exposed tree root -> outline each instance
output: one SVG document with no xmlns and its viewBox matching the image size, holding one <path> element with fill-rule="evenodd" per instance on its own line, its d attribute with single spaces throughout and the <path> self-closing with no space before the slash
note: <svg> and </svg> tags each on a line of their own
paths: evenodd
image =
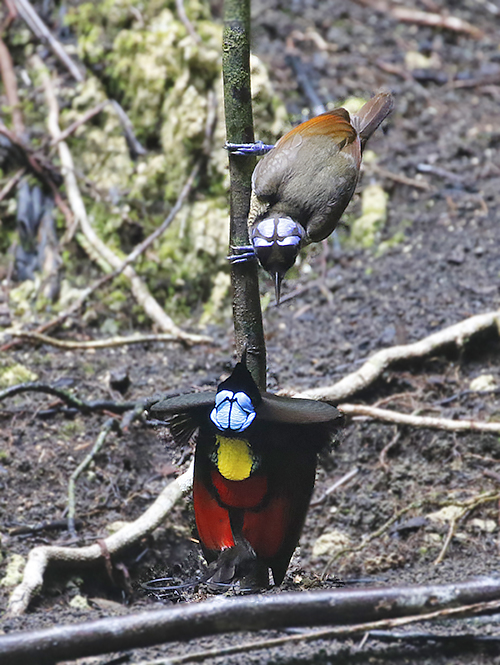
<svg viewBox="0 0 500 665">
<path fill-rule="evenodd" d="M 9 601 L 8 612 L 12 615 L 18 615 L 24 613 L 33 597 L 41 589 L 45 572 L 49 564 L 56 563 L 86 564 L 96 562 L 103 557 L 103 547 L 97 543 L 89 546 L 78 548 L 51 546 L 34 547 L 29 554 L 22 581 L 13 591 Z M 110 555 L 115 555 L 136 542 L 141 538 L 150 533 L 162 523 L 172 508 L 182 495 L 190 490 L 192 483 L 192 476 L 193 470 L 191 465 L 189 469 L 166 487 L 152 505 L 136 520 L 105 539 L 104 544 Z"/>
<path fill-rule="evenodd" d="M 393 363 L 424 357 L 441 349 L 446 346 L 453 344 L 460 348 L 473 336 L 478 333 L 493 328 L 497 330 L 500 336 L 500 310 L 471 317 L 411 344 L 396 346 L 382 350 L 376 353 L 364 363 L 360 369 L 348 375 L 333 385 L 309 390 L 296 394 L 295 397 L 328 401 L 336 404 L 371 386 Z"/>
<path fill-rule="evenodd" d="M 15 337 L 53 346 L 57 348 L 68 349 L 92 349 L 113 348 L 135 344 L 157 342 L 179 342 L 190 346 L 195 343 L 193 340 L 181 339 L 178 336 L 166 333 L 160 334 L 136 334 L 124 337 L 120 336 L 112 337 L 104 339 L 80 341 L 72 340 L 63 340 L 35 332 L 24 331 L 16 332 L 14 331 L 9 334 Z M 198 343 L 214 343 L 210 337 L 199 335 Z"/>
<path fill-rule="evenodd" d="M 349 416 L 365 416 L 379 421 L 421 428 L 437 429 L 456 432 L 473 431 L 500 433 L 500 422 L 487 423 L 470 419 L 460 420 L 455 420 L 443 418 L 422 416 L 402 413 L 360 404 L 346 404 L 342 403 L 337 406 L 344 413 Z"/>
</svg>

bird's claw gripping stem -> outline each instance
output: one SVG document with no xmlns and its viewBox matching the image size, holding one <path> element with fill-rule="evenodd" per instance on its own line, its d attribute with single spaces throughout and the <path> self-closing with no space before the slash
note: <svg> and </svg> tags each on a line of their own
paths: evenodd
<svg viewBox="0 0 500 665">
<path fill-rule="evenodd" d="M 254 249 L 252 245 L 244 245 L 242 246 L 231 246 L 232 253 L 226 257 L 228 261 L 232 264 L 241 263 L 257 259 Z"/>
<path fill-rule="evenodd" d="M 258 141 L 253 143 L 245 143 L 243 144 L 226 142 L 224 148 L 233 155 L 248 156 L 259 156 L 267 153 L 274 148 L 274 145 L 266 144 L 261 141 Z"/>
</svg>

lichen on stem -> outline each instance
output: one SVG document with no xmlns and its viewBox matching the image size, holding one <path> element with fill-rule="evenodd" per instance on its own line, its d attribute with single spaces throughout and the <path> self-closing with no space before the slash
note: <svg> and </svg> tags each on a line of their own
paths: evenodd
<svg viewBox="0 0 500 665">
<path fill-rule="evenodd" d="M 225 0 L 224 5 L 223 57 L 222 62 L 224 86 L 224 103 L 226 123 L 226 140 L 233 143 L 248 143 L 254 140 L 250 77 L 250 0 Z M 257 266 L 255 261 L 232 264 L 231 277 L 233 289 L 233 317 L 237 352 L 240 356 L 246 348 L 248 368 L 260 389 L 266 389 L 266 354 L 259 292 Z M 251 177 L 255 162 L 254 158 L 229 155 L 230 186 L 230 248 L 249 244 L 247 225 L 251 188 Z"/>
</svg>

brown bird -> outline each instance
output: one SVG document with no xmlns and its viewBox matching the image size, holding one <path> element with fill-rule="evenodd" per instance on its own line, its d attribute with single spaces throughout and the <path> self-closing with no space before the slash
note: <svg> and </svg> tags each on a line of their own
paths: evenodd
<svg viewBox="0 0 500 665">
<path fill-rule="evenodd" d="M 233 144 L 226 146 L 232 153 L 241 154 L 269 151 L 257 165 L 252 175 L 252 193 L 248 222 L 251 247 L 239 248 L 243 253 L 229 258 L 235 263 L 256 255 L 264 269 L 274 276 L 278 303 L 281 283 L 286 272 L 292 267 L 301 248 L 311 243 L 323 240 L 333 232 L 353 195 L 358 181 L 362 153 L 368 139 L 393 109 L 393 97 L 388 93 L 379 93 L 352 116 L 343 107 L 324 113 L 297 126 L 282 137 L 274 147 L 257 144 L 257 149 Z"/>
</svg>

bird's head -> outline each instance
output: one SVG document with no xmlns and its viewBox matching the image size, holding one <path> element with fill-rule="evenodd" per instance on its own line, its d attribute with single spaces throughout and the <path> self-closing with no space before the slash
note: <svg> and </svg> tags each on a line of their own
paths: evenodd
<svg viewBox="0 0 500 665">
<path fill-rule="evenodd" d="M 264 219 L 255 224 L 251 231 L 251 241 L 258 259 L 265 270 L 275 278 L 276 299 L 279 304 L 281 282 L 285 274 L 294 264 L 304 237 L 304 228 L 288 216 L 272 216 Z"/>
<path fill-rule="evenodd" d="M 209 417 L 220 431 L 234 434 L 245 431 L 252 423 L 256 416 L 256 409 L 261 401 L 260 392 L 246 365 L 246 350 L 243 354 L 241 362 L 237 363 L 230 377 L 219 385 L 215 399 L 215 405 Z"/>
</svg>

